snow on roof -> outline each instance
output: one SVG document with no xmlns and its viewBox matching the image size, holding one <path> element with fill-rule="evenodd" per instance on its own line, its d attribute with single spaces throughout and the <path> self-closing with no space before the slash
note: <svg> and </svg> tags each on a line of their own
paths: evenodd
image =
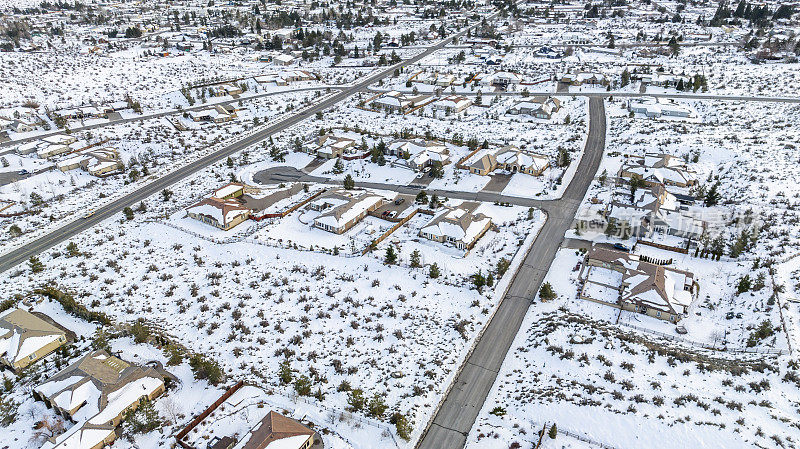
<svg viewBox="0 0 800 449">
<path fill-rule="evenodd" d="M 309 438 L 309 435 L 298 435 L 296 436 L 292 436 L 274 441 L 267 445 L 264 449 L 300 449 L 303 445 Z"/>
<path fill-rule="evenodd" d="M 59 380 L 49 381 L 35 387 L 33 390 L 45 396 L 50 396 L 65 388 L 74 384 L 84 378 L 84 376 L 72 376 Z"/>
<path fill-rule="evenodd" d="M 229 184 L 224 186 L 219 189 L 214 193 L 214 197 L 219 198 L 223 198 L 227 196 L 231 195 L 243 189 L 243 185 L 234 183 Z"/>
<path fill-rule="evenodd" d="M 80 413 L 84 416 L 92 416 L 97 413 L 102 394 L 92 381 L 87 381 L 73 389 L 67 389 L 58 394 L 53 400 L 57 406 L 64 410 L 71 411 L 81 406 Z"/>
<path fill-rule="evenodd" d="M 56 438 L 55 443 L 49 440 L 45 442 L 41 449 L 90 449 L 96 447 L 114 433 L 114 428 L 103 429 L 91 428 L 84 428 L 84 423 L 80 423 L 75 425 L 66 432 Z"/>
<path fill-rule="evenodd" d="M 139 401 L 142 397 L 151 395 L 163 385 L 163 381 L 158 378 L 148 376 L 140 378 L 128 383 L 121 388 L 109 394 L 107 398 L 108 400 L 106 407 L 98 414 L 91 418 L 88 423 L 96 425 L 100 425 L 110 422 L 128 408 Z"/>
<path fill-rule="evenodd" d="M 327 212 L 322 214 L 314 220 L 321 225 L 326 225 L 338 229 L 344 226 L 345 224 L 354 219 L 382 200 L 381 196 L 368 194 L 361 197 L 356 198 Z"/>
<path fill-rule="evenodd" d="M 466 244 L 470 244 L 475 239 L 491 220 L 490 218 L 482 214 L 471 215 L 466 209 L 460 208 L 448 210 L 435 217 L 426 225 L 422 228 L 420 232 L 438 237 L 443 237 Z"/>
<path fill-rule="evenodd" d="M 241 215 L 249 212 L 248 208 L 241 206 L 236 200 L 224 200 L 213 198 L 207 198 L 194 205 L 187 208 L 187 211 L 193 213 L 200 215 L 205 215 L 210 217 L 222 224 L 226 224 L 232 221 Z"/>
</svg>

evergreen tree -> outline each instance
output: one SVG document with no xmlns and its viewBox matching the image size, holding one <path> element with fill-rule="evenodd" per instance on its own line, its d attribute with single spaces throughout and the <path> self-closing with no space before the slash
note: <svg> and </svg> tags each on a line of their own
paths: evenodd
<svg viewBox="0 0 800 449">
<path fill-rule="evenodd" d="M 551 427 L 548 433 L 548 436 L 552 439 L 556 439 L 557 435 L 557 428 L 555 422 Z"/>
<path fill-rule="evenodd" d="M 545 282 L 540 289 L 539 295 L 542 301 L 549 301 L 555 299 L 557 296 L 553 289 L 551 284 L 549 282 Z"/>
<path fill-rule="evenodd" d="M 347 174 L 343 182 L 343 185 L 346 190 L 351 190 L 355 188 L 355 182 L 351 175 Z"/>
<path fill-rule="evenodd" d="M 288 359 L 284 359 L 281 363 L 279 369 L 279 379 L 282 384 L 288 384 L 292 382 L 293 375 L 290 364 Z"/>
<path fill-rule="evenodd" d="M 421 267 L 420 255 L 419 251 L 415 249 L 411 254 L 410 259 L 410 266 L 413 268 L 417 268 Z"/>
<path fill-rule="evenodd" d="M 397 263 L 397 258 L 398 258 L 393 246 L 389 245 L 386 250 L 386 252 L 384 262 L 388 265 L 392 265 Z"/>
<path fill-rule="evenodd" d="M 429 275 L 430 278 L 438 278 L 440 275 L 440 271 L 438 265 L 435 263 L 430 266 Z"/>
<path fill-rule="evenodd" d="M 706 194 L 704 200 L 704 205 L 707 207 L 714 206 L 718 204 L 721 196 L 718 190 L 720 185 L 720 181 L 717 181 Z"/>
<path fill-rule="evenodd" d="M 33 273 L 37 273 L 42 272 L 45 268 L 43 264 L 37 256 L 31 256 L 28 262 L 29 262 L 29 266 L 32 272 Z"/>
</svg>

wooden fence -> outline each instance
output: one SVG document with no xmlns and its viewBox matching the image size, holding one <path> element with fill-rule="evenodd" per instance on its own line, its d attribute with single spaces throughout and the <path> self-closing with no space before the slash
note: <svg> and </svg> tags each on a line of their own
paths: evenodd
<svg viewBox="0 0 800 449">
<path fill-rule="evenodd" d="M 657 248 L 682 254 L 688 254 L 688 250 L 685 248 L 680 248 L 676 247 L 657 243 L 643 240 L 637 240 L 637 244 L 654 247 Z"/>
<path fill-rule="evenodd" d="M 199 415 L 195 418 L 182 430 L 175 435 L 175 438 L 178 444 L 185 449 L 195 449 L 193 446 L 183 441 L 183 440 L 189 432 L 205 419 L 217 408 L 244 385 L 243 381 L 238 381 L 234 386 L 229 389 L 219 398 Z"/>
<path fill-rule="evenodd" d="M 406 217 L 402 219 L 393 226 L 383 234 L 374 240 L 363 250 L 361 254 L 363 255 L 370 251 L 374 248 L 395 231 L 409 221 L 410 219 L 414 217 L 419 210 L 419 207 L 411 213 Z"/>
</svg>

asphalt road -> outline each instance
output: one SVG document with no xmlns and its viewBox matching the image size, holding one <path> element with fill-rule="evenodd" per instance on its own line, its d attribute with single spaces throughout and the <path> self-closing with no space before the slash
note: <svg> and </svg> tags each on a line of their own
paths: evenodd
<svg viewBox="0 0 800 449">
<path fill-rule="evenodd" d="M 723 95 L 698 93 L 657 93 L 623 92 L 612 91 L 604 92 L 577 92 L 559 91 L 555 92 L 549 91 L 529 91 L 528 96 L 563 96 L 576 97 L 599 98 L 604 99 L 610 97 L 625 98 L 648 97 L 654 97 L 678 99 L 699 100 L 716 100 L 739 101 L 769 102 L 788 103 L 800 103 L 800 97 L 778 96 L 758 96 L 736 95 Z M 525 86 L 520 86 L 518 91 L 481 92 L 481 96 L 521 96 Z M 476 96 L 478 92 L 457 92 L 457 95 L 470 96 Z M 367 88 L 366 90 L 370 92 L 388 92 L 388 89 Z M 412 89 L 393 89 L 400 92 L 411 93 Z M 447 94 L 448 90 L 443 90 L 443 94 Z"/>
<path fill-rule="evenodd" d="M 5 271 L 85 230 L 122 211 L 124 207 L 136 204 L 183 179 L 226 157 L 261 141 L 305 119 L 319 111 L 323 111 L 328 108 L 363 90 L 368 86 L 394 73 L 396 69 L 416 62 L 436 51 L 442 49 L 454 39 L 460 38 L 478 24 L 476 23 L 431 46 L 426 50 L 410 58 L 388 67 L 384 70 L 368 77 L 350 87 L 342 88 L 340 92 L 318 103 L 296 113 L 256 133 L 180 167 L 176 170 L 143 186 L 137 190 L 95 210 L 91 216 L 77 219 L 39 238 L 0 256 L 0 272 Z M 492 18 L 499 13 L 494 13 L 486 19 Z"/>
<path fill-rule="evenodd" d="M 215 105 L 225 103 L 232 103 L 240 101 L 248 101 L 254 99 L 280 94 L 329 89 L 337 90 L 342 88 L 339 86 L 322 86 L 318 87 L 308 87 L 290 90 L 262 93 L 233 100 L 224 102 L 213 102 L 205 103 L 181 109 L 170 110 L 161 112 L 109 121 L 70 129 L 70 132 L 79 132 L 129 122 L 135 122 L 181 114 L 188 111 L 196 111 L 212 107 Z M 33 140 L 37 140 L 47 136 L 64 133 L 64 129 L 56 129 L 46 133 L 36 134 L 35 136 L 19 139 L 0 142 L 0 147 L 14 145 Z M 8 150 L 1 153 L 5 154 L 14 150 Z"/>
<path fill-rule="evenodd" d="M 547 272 L 563 239 L 565 233 L 570 227 L 579 205 L 584 197 L 601 161 L 605 145 L 606 124 L 603 100 L 593 97 L 590 101 L 590 126 L 585 150 L 577 171 L 561 200 L 551 201 L 547 220 L 514 278 L 506 295 L 452 384 L 440 408 L 417 446 L 418 449 L 439 449 L 462 448 L 480 410 L 497 376 L 498 371 Z"/>
<path fill-rule="evenodd" d="M 496 378 L 502 363 L 520 327 L 526 313 L 537 293 L 561 243 L 567 230 L 571 228 L 575 215 L 598 169 L 605 148 L 606 120 L 603 98 L 593 96 L 589 101 L 589 128 L 586 146 L 575 175 L 559 200 L 544 200 L 507 196 L 491 192 L 463 192 L 446 190 L 426 189 L 426 193 L 456 199 L 490 202 L 506 202 L 521 206 L 541 208 L 547 215 L 547 219 L 519 270 L 515 274 L 507 293 L 450 387 L 441 406 L 418 444 L 416 449 L 452 449 L 464 447 L 467 436 Z M 341 181 L 308 175 L 293 167 L 275 167 L 254 174 L 254 181 L 265 184 L 298 181 L 341 185 Z M 412 185 L 405 186 L 368 182 L 357 182 L 356 187 L 381 189 L 414 195 L 421 189 Z"/>
</svg>

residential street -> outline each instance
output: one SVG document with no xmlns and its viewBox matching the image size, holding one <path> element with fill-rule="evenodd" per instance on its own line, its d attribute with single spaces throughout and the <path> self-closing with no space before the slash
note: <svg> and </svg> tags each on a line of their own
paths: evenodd
<svg viewBox="0 0 800 449">
<path fill-rule="evenodd" d="M 441 406 L 417 447 L 427 449 L 464 448 L 467 436 L 494 382 L 501 365 L 519 329 L 528 308 L 533 300 L 553 260 L 566 231 L 571 227 L 572 220 L 599 166 L 605 148 L 606 121 L 603 100 L 593 97 L 590 101 L 590 125 L 585 151 L 575 176 L 560 200 L 547 202 L 548 219 L 531 248 L 523 264 L 515 275 L 506 295 L 452 384 Z"/>
<path fill-rule="evenodd" d="M 396 64 L 389 66 L 384 70 L 366 78 L 330 97 L 271 125 L 258 132 L 191 162 L 94 211 L 91 216 L 74 220 L 48 234 L 0 256 L 0 272 L 5 271 L 95 225 L 121 211 L 124 207 L 133 205 L 216 162 L 225 158 L 297 123 L 346 99 L 370 85 L 393 74 L 395 70 L 406 65 L 415 63 L 464 35 L 476 25 L 474 24 L 430 46 L 427 50 Z M 493 19 L 497 12 L 488 17 Z"/>
<path fill-rule="evenodd" d="M 438 412 L 417 447 L 426 449 L 461 448 L 485 400 L 503 361 L 518 331 L 527 310 L 537 293 L 567 230 L 571 227 L 579 206 L 596 174 L 605 149 L 606 121 L 603 98 L 593 96 L 589 101 L 589 129 L 585 151 L 575 175 L 560 200 L 545 200 L 508 196 L 490 192 L 465 192 L 431 189 L 426 193 L 448 198 L 489 202 L 507 202 L 515 205 L 540 208 L 547 213 L 547 220 L 514 278 L 496 313 L 489 323 L 451 386 Z M 300 181 L 341 185 L 341 181 L 307 175 L 292 167 L 277 167 L 254 174 L 254 180 L 260 183 L 272 183 Z M 356 182 L 357 187 L 391 190 L 403 194 L 415 195 L 420 189 L 416 187 L 364 182 Z"/>
</svg>

